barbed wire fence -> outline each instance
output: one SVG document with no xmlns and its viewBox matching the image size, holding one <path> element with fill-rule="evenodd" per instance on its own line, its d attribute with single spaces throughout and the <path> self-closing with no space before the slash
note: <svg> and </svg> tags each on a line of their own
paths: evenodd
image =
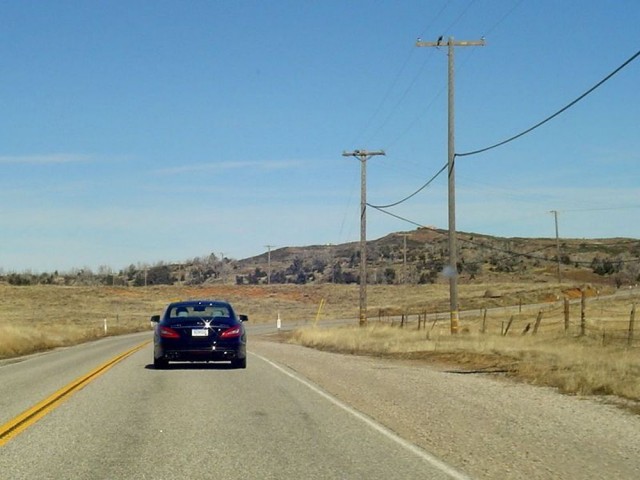
<svg viewBox="0 0 640 480">
<path fill-rule="evenodd" d="M 636 333 L 635 322 L 637 305 L 640 300 L 640 291 L 635 290 L 613 296 L 601 297 L 583 289 L 579 298 L 563 298 L 547 304 L 523 305 L 512 305 L 501 307 L 483 308 L 461 312 L 460 319 L 462 333 L 468 333 L 506 336 L 564 335 L 568 337 L 595 340 L 604 345 L 613 345 L 640 346 L 640 339 Z M 429 307 L 393 308 L 380 308 L 371 312 L 378 322 L 400 327 L 425 330 L 427 338 L 448 332 L 448 312 Z"/>
</svg>

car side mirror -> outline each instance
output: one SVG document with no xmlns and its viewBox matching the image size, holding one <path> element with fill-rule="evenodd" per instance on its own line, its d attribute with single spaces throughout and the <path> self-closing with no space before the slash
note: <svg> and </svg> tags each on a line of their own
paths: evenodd
<svg viewBox="0 0 640 480">
<path fill-rule="evenodd" d="M 153 315 L 152 317 L 151 315 L 150 321 L 153 323 L 159 323 L 160 319 L 160 315 Z"/>
<path fill-rule="evenodd" d="M 247 322 L 249 320 L 247 315 L 240 314 L 239 317 L 240 321 L 243 322 Z"/>
</svg>

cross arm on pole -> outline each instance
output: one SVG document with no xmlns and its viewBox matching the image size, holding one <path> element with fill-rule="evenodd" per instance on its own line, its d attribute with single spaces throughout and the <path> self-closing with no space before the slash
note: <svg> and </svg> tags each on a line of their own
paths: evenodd
<svg viewBox="0 0 640 480">
<path fill-rule="evenodd" d="M 416 44 L 417 47 L 432 47 L 449 46 L 450 44 L 457 47 L 472 46 L 485 46 L 485 42 L 484 38 L 478 41 L 455 41 L 451 37 L 445 42 L 440 41 L 432 42 L 422 41 L 421 39 L 417 39 Z"/>
<path fill-rule="evenodd" d="M 344 151 L 341 156 L 351 156 L 358 157 L 362 159 L 366 159 L 373 156 L 382 155 L 386 155 L 386 153 L 382 150 L 375 151 L 359 150 L 355 150 L 350 152 Z"/>
</svg>

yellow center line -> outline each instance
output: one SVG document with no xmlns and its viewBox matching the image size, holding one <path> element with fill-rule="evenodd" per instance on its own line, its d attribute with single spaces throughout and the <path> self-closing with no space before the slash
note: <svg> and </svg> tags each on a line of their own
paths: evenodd
<svg viewBox="0 0 640 480">
<path fill-rule="evenodd" d="M 11 439 L 36 422 L 58 406 L 75 392 L 81 389 L 93 380 L 108 370 L 116 364 L 146 346 L 151 341 L 146 341 L 115 357 L 83 376 L 70 383 L 57 391 L 42 401 L 30 408 L 0 427 L 0 447 Z"/>
</svg>

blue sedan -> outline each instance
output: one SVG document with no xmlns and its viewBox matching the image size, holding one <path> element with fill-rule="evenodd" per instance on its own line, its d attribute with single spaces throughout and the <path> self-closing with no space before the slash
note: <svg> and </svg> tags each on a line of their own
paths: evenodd
<svg viewBox="0 0 640 480">
<path fill-rule="evenodd" d="M 153 362 L 156 369 L 166 368 L 170 361 L 207 362 L 216 361 L 230 361 L 234 368 L 246 368 L 246 332 L 243 323 L 249 319 L 246 315 L 237 315 L 232 307 L 228 302 L 212 300 L 192 300 L 172 303 L 167 306 L 161 315 L 152 316 L 151 320 L 154 324 L 154 351 Z"/>
</svg>

